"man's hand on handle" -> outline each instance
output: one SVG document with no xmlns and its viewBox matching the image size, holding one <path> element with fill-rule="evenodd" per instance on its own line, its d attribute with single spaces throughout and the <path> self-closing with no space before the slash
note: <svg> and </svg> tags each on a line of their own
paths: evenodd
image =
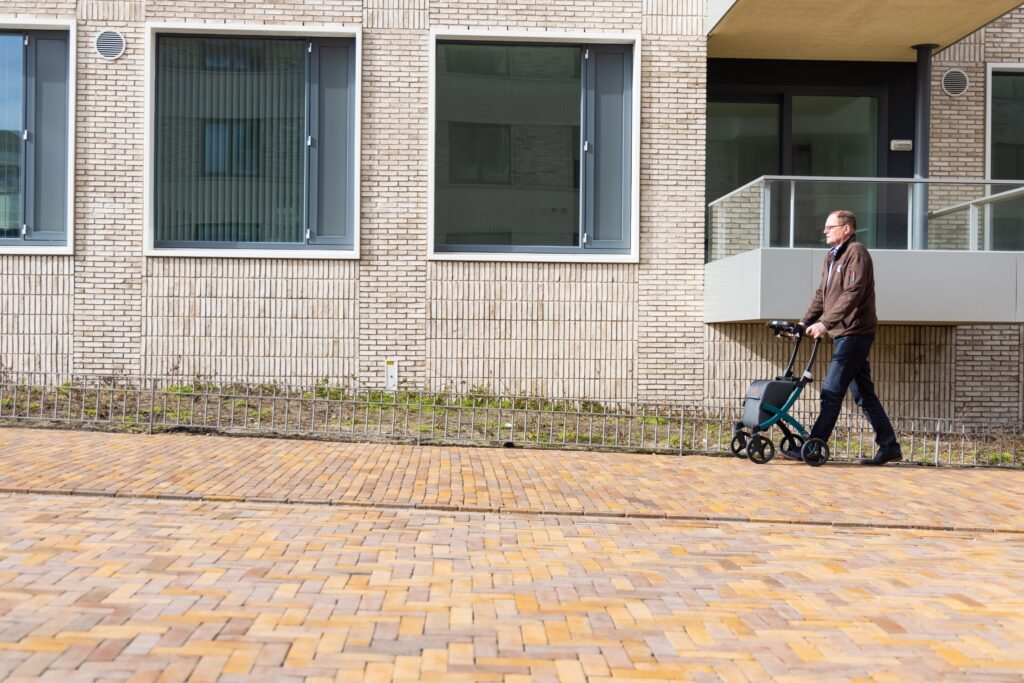
<svg viewBox="0 0 1024 683">
<path fill-rule="evenodd" d="M 827 328 L 821 323 L 819 322 L 814 324 L 807 328 L 805 334 L 815 339 L 827 334 Z"/>
</svg>

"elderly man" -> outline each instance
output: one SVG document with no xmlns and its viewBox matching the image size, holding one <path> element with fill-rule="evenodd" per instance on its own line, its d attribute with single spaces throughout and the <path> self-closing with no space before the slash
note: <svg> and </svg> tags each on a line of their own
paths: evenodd
<svg viewBox="0 0 1024 683">
<path fill-rule="evenodd" d="M 823 266 L 821 283 L 800 323 L 806 327 L 806 334 L 816 339 L 828 333 L 834 340 L 833 354 L 820 393 L 821 412 L 810 432 L 810 438 L 827 442 L 835 426 L 848 388 L 852 390 L 855 403 L 861 408 L 875 430 L 878 449 L 873 458 L 861 462 L 867 465 L 881 465 L 902 459 L 901 449 L 890 421 L 876 394 L 871 377 L 868 356 L 877 328 L 872 260 L 866 248 L 856 240 L 856 218 L 851 211 L 839 210 L 829 214 L 824 227 L 825 240 L 831 248 Z M 800 455 L 789 452 L 782 455 L 799 460 Z"/>
</svg>

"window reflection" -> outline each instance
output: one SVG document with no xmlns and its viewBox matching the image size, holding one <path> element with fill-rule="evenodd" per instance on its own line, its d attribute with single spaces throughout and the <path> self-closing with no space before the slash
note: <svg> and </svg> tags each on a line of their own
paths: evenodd
<svg viewBox="0 0 1024 683">
<path fill-rule="evenodd" d="M 22 221 L 22 171 L 23 167 L 22 132 L 24 128 L 23 112 L 24 108 L 24 60 L 23 39 L 21 35 L 0 35 L 0 238 L 19 238 Z"/>
</svg>

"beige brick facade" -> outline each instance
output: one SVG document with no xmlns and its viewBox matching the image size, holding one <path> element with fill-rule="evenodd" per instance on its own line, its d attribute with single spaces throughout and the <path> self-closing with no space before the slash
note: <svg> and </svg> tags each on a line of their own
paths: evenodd
<svg viewBox="0 0 1024 683">
<path fill-rule="evenodd" d="M 209 379 L 383 384 L 385 359 L 397 359 L 405 387 L 469 388 L 550 396 L 663 400 L 733 404 L 751 379 L 774 375 L 784 354 L 760 325 L 702 325 L 706 52 L 703 0 L 602 0 L 487 2 L 444 0 L 293 0 L 223 3 L 152 0 L 6 1 L 0 15 L 77 21 L 77 77 L 74 256 L 0 254 L 0 370 L 198 376 Z M 360 256 L 357 260 L 143 256 L 146 22 L 184 22 L 361 27 L 362 31 Z M 431 261 L 427 259 L 430 30 L 465 29 L 484 30 L 634 33 L 641 35 L 640 168 L 640 263 L 535 263 Z M 1020 415 L 1024 394 L 1021 326 L 976 327 L 883 326 L 872 358 L 881 395 L 894 414 L 944 417 Z M 932 174 L 947 177 L 984 176 L 985 63 L 1024 59 L 1024 13 L 1015 12 L 938 55 L 935 67 Z M 93 40 L 105 28 L 122 31 L 129 47 L 122 58 L 109 63 L 94 53 Z M 938 78 L 953 65 L 967 71 L 971 89 L 958 99 L 942 94 Z M 954 224 L 947 235 L 952 247 L 962 229 Z"/>
<path fill-rule="evenodd" d="M 702 0 L 652 0 L 552 3 L 443 2 L 423 0 L 307 1 L 244 3 L 84 0 L 59 4 L 17 1 L 0 12 L 21 17 L 75 19 L 78 33 L 74 256 L 0 256 L 0 364 L 15 370 L 194 376 L 216 379 L 382 384 L 385 359 L 398 360 L 402 384 L 412 387 L 455 387 L 594 398 L 660 398 L 700 400 L 703 368 L 701 310 L 703 221 L 702 212 L 705 47 Z M 144 116 L 146 22 L 187 22 L 345 26 L 362 28 L 360 256 L 358 260 L 143 257 Z M 641 167 L 641 264 L 457 262 L 427 261 L 430 29 L 640 33 L 643 59 L 640 139 L 643 153 Z M 124 57 L 109 63 L 94 53 L 93 41 L 104 28 L 122 31 L 128 44 Z"/>
<path fill-rule="evenodd" d="M 1018 8 L 935 56 L 933 72 L 932 97 L 932 140 L 930 172 L 933 177 L 958 178 L 988 178 L 986 163 L 986 122 L 988 65 L 1024 62 L 1024 8 Z M 967 419 L 1024 420 L 1024 325 L 978 326 L 955 327 L 955 386 L 951 411 L 955 417 Z M 951 68 L 962 69 L 970 80 L 967 92 L 955 97 L 946 94 L 941 87 L 942 76 Z"/>
</svg>

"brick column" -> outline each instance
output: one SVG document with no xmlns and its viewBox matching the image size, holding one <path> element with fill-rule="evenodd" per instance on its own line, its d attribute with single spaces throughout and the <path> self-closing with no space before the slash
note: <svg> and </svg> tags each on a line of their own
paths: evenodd
<svg viewBox="0 0 1024 683">
<path fill-rule="evenodd" d="M 139 368 L 142 327 L 142 285 L 143 155 L 144 39 L 141 2 L 81 2 L 77 50 L 76 216 L 74 308 L 74 369 L 78 371 L 117 374 L 138 372 Z M 107 62 L 93 49 L 96 36 L 105 29 L 119 30 L 125 37 L 127 50 L 121 58 Z"/>
<path fill-rule="evenodd" d="M 364 4 L 362 119 L 363 128 L 360 285 L 359 300 L 359 383 L 368 386 L 384 386 L 385 358 L 398 359 L 400 384 L 421 387 L 425 377 L 426 299 L 427 148 L 428 58 L 427 0 L 411 0 L 404 10 L 393 10 L 387 0 L 367 0 Z"/>
<path fill-rule="evenodd" d="M 645 0 L 641 128 L 641 265 L 639 279 L 638 362 L 638 398 L 694 402 L 702 401 L 703 375 L 703 276 L 706 65 L 706 40 L 703 34 L 703 3 L 681 1 L 665 3 Z"/>
</svg>

